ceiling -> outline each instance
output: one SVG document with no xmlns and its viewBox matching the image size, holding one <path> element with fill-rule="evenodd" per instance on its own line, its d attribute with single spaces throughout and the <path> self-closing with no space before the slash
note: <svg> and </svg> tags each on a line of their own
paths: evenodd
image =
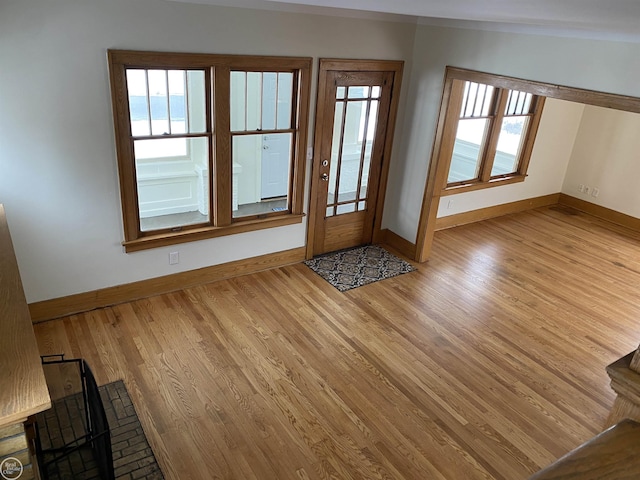
<svg viewBox="0 0 640 480">
<path fill-rule="evenodd" d="M 547 34 L 640 42 L 640 1 L 636 0 L 172 0 L 184 2 L 265 9 L 272 10 L 320 13 L 334 15 L 354 16 L 391 15 L 390 19 L 473 28 Z"/>
</svg>

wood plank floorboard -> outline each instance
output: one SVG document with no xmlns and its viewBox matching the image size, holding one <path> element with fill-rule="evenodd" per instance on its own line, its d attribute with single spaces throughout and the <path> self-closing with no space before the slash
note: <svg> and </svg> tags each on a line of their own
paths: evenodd
<svg viewBox="0 0 640 480">
<path fill-rule="evenodd" d="M 640 235 L 565 207 L 549 207 L 437 232 L 431 259 L 416 271 L 341 294 L 301 263 L 34 325 L 41 353 L 87 358 L 100 384 L 123 378 L 152 447 L 167 479 L 524 479 L 601 431 L 614 398 L 604 367 L 636 347 L 640 338 Z"/>
</svg>

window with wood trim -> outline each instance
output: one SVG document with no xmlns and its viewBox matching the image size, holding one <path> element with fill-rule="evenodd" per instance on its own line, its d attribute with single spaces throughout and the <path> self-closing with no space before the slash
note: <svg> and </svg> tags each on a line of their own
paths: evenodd
<svg viewBox="0 0 640 480">
<path fill-rule="evenodd" d="M 544 98 L 521 90 L 493 85 L 489 83 L 470 80 L 453 79 L 447 113 L 447 124 L 449 143 L 442 153 L 450 156 L 449 168 L 443 194 L 455 193 L 525 180 L 532 148 L 542 111 Z"/>
<path fill-rule="evenodd" d="M 130 251 L 302 222 L 303 213 L 304 166 L 306 154 L 311 58 L 239 56 L 122 51 L 109 51 L 109 60 L 125 239 L 123 246 Z"/>
</svg>

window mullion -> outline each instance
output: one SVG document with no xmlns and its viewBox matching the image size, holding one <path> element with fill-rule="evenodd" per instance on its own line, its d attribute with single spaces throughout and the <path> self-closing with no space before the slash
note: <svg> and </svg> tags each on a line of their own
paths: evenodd
<svg viewBox="0 0 640 480">
<path fill-rule="evenodd" d="M 498 142 L 505 110 L 508 99 L 509 90 L 505 89 L 499 89 L 493 117 L 490 121 L 489 131 L 486 139 L 480 175 L 480 182 L 487 182 L 490 180 Z"/>
<path fill-rule="evenodd" d="M 214 70 L 214 93 L 213 97 L 214 141 L 215 150 L 212 168 L 212 183 L 213 187 L 212 202 L 212 207 L 214 214 L 214 226 L 225 226 L 231 224 L 232 201 L 232 194 L 231 190 L 232 184 L 230 119 L 230 68 L 226 66 L 217 66 Z"/>
</svg>

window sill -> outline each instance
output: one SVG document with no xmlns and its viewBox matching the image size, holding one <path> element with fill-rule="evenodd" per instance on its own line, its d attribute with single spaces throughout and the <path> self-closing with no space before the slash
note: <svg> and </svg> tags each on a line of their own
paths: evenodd
<svg viewBox="0 0 640 480">
<path fill-rule="evenodd" d="M 303 214 L 292 214 L 284 216 L 277 216 L 265 219 L 255 219 L 234 223 L 230 225 L 222 227 L 202 227 L 178 232 L 166 233 L 145 236 L 134 240 L 126 241 L 122 243 L 127 253 L 183 243 L 248 232 L 252 231 L 301 223 L 305 215 Z"/>
<path fill-rule="evenodd" d="M 447 196 L 465 192 L 478 190 L 510 184 L 517 183 L 525 181 L 527 175 L 516 174 L 518 175 L 515 175 L 493 179 L 487 182 L 476 182 L 446 187 L 441 191 L 441 196 Z"/>
</svg>

